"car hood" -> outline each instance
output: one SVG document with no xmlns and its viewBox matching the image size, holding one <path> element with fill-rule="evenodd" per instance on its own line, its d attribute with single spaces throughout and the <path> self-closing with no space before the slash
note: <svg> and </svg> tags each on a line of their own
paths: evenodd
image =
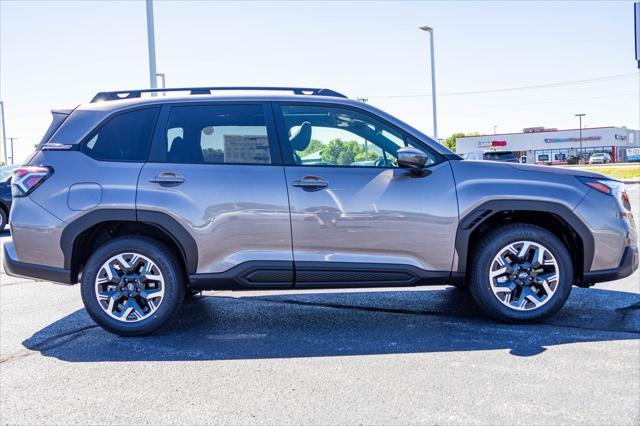
<svg viewBox="0 0 640 426">
<path fill-rule="evenodd" d="M 525 164 L 503 163 L 508 167 L 510 167 L 525 171 L 544 173 L 551 173 L 561 175 L 566 175 L 595 178 L 600 179 L 605 179 L 616 180 L 601 173 L 585 171 L 572 167 L 559 167 L 553 166 L 531 165 Z"/>
</svg>

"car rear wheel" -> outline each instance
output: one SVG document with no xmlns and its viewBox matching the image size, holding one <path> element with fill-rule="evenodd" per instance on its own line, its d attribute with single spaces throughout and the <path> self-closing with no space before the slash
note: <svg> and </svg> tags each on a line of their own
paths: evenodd
<svg viewBox="0 0 640 426">
<path fill-rule="evenodd" d="M 522 224 L 512 224 L 495 229 L 485 236 L 479 243 L 471 266 L 470 289 L 475 300 L 486 313 L 497 319 L 510 322 L 536 322 L 545 320 L 557 312 L 565 303 L 570 293 L 573 280 L 573 267 L 571 257 L 564 243 L 546 229 L 537 226 Z"/>
<path fill-rule="evenodd" d="M 91 255 L 84 268 L 81 285 L 81 293 L 86 310 L 96 323 L 108 331 L 123 336 L 138 336 L 152 333 L 164 325 L 178 310 L 185 296 L 185 291 L 183 275 L 177 260 L 167 248 L 158 242 L 144 237 L 120 237 L 110 241 L 99 248 Z"/>
</svg>

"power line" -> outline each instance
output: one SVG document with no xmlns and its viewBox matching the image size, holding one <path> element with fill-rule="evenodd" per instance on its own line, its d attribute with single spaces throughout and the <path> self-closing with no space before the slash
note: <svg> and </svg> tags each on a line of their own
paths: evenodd
<svg viewBox="0 0 640 426">
<path fill-rule="evenodd" d="M 531 85 L 505 88 L 501 88 L 467 91 L 442 93 L 437 96 L 454 96 L 469 95 L 491 93 L 509 92 L 514 91 L 548 88 L 594 83 L 632 78 L 636 76 L 636 73 L 631 73 L 588 79 L 567 81 L 543 84 Z M 368 96 L 371 98 L 406 98 L 431 97 L 431 94 L 407 94 L 405 95 L 390 95 Z"/>
<path fill-rule="evenodd" d="M 589 97 L 577 98 L 563 99 L 559 99 L 547 101 L 538 101 L 525 103 L 509 104 L 483 104 L 483 108 L 505 108 L 514 107 L 535 105 L 544 104 L 550 104 L 583 101 L 602 99 L 612 98 L 625 97 L 633 96 L 640 97 L 640 92 L 633 93 L 627 93 L 614 95 L 610 95 Z"/>
</svg>

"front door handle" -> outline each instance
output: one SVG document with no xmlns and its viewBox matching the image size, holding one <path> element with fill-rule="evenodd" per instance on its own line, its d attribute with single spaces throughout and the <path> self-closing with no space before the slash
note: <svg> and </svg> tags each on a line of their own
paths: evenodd
<svg viewBox="0 0 640 426">
<path fill-rule="evenodd" d="M 180 175 L 176 173 L 170 172 L 163 172 L 158 175 L 150 180 L 151 183 L 155 183 L 164 186 L 174 186 L 182 184 L 186 179 Z"/>
<path fill-rule="evenodd" d="M 292 186 L 302 188 L 306 190 L 319 190 L 328 187 L 328 182 L 320 177 L 312 176 L 305 176 L 303 179 L 294 181 L 292 182 Z"/>
</svg>

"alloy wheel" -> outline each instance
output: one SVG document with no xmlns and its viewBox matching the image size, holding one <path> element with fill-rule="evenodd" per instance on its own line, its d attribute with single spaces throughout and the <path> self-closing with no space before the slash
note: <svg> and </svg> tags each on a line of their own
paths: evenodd
<svg viewBox="0 0 640 426">
<path fill-rule="evenodd" d="M 111 317 L 119 321 L 128 322 L 135 322 L 143 320 L 152 315 L 160 306 L 164 297 L 164 278 L 158 266 L 149 258 L 141 254 L 133 252 L 127 252 L 112 257 L 101 266 L 95 280 L 95 294 L 101 308 Z"/>
<path fill-rule="evenodd" d="M 490 286 L 496 298 L 504 305 L 514 310 L 521 311 L 531 311 L 539 308 L 551 300 L 558 287 L 560 273 L 557 261 L 549 249 L 539 243 L 531 241 L 519 241 L 503 247 L 493 259 L 489 274 Z"/>
</svg>

